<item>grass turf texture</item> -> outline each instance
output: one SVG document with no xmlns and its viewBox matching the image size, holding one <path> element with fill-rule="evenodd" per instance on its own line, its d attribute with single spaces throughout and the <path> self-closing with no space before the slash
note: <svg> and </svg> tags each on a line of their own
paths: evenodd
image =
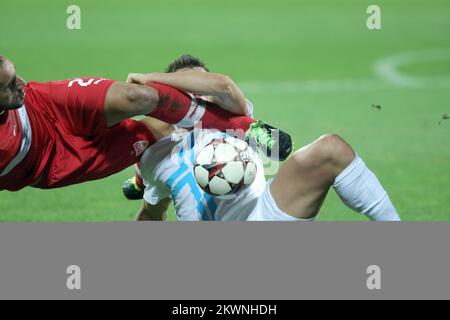
<svg viewBox="0 0 450 320">
<path fill-rule="evenodd" d="M 226 73 L 242 85 L 248 97 L 255 105 L 257 118 L 263 119 L 292 133 L 297 146 L 302 146 L 324 133 L 336 132 L 349 141 L 383 183 L 404 220 L 449 220 L 450 178 L 450 119 L 437 124 L 443 113 L 450 113 L 450 86 L 428 84 L 413 88 L 392 85 L 374 75 L 375 62 L 397 53 L 437 48 L 450 48 L 450 4 L 446 1 L 376 1 L 382 11 L 382 30 L 369 31 L 366 26 L 368 1 L 262 1 L 166 1 L 76 1 L 81 8 L 82 30 L 69 31 L 66 27 L 68 1 L 28 1 L 4 2 L 0 14 L 0 53 L 14 60 L 19 74 L 28 80 L 44 81 L 91 75 L 124 80 L 128 72 L 159 71 L 181 53 L 191 53 L 204 59 L 213 71 Z M 102 221 L 131 219 L 141 204 L 127 201 L 121 195 L 121 184 L 132 173 L 130 169 L 107 179 L 52 191 L 42 191 L 29 188 L 17 193 L 0 192 L 0 221 Z M 450 78 L 450 53 L 448 58 L 412 63 L 401 67 L 400 71 L 415 77 L 437 76 Z M 331 190 L 321 213 L 321 220 L 366 220 L 343 205 Z M 369 81 L 372 85 L 359 87 L 359 79 Z M 381 105 L 381 110 L 371 108 L 372 103 Z M 304 81 L 317 80 L 316 84 Z M 347 87 L 343 81 L 351 81 Z"/>
</svg>

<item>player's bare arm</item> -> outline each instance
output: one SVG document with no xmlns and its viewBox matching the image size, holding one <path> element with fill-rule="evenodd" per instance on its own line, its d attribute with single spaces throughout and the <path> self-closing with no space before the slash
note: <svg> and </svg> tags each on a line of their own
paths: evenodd
<svg viewBox="0 0 450 320">
<path fill-rule="evenodd" d="M 142 207 L 138 213 L 135 220 L 138 221 L 163 221 L 167 220 L 167 212 L 172 199 L 169 198 L 161 200 L 157 205 L 152 205 L 144 201 Z"/>
<path fill-rule="evenodd" d="M 148 114 L 152 112 L 158 104 L 159 98 L 158 92 L 154 88 L 130 83 L 123 83 L 117 82 L 112 84 L 107 93 L 105 101 L 105 109 L 106 123 L 108 127 L 115 125 L 125 119 L 136 116 Z"/>
<path fill-rule="evenodd" d="M 229 76 L 221 74 L 207 72 L 200 66 L 195 68 L 184 68 L 172 73 L 152 73 L 146 74 L 134 73 L 130 73 L 127 80 L 128 83 L 144 84 L 151 81 L 168 85 L 183 91 L 198 95 L 209 97 L 209 101 L 224 109 L 238 115 L 245 115 L 249 112 L 243 92 Z"/>
</svg>

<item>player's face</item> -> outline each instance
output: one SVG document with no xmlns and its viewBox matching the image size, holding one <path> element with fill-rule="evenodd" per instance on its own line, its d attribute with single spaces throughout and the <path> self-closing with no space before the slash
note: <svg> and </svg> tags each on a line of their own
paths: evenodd
<svg viewBox="0 0 450 320">
<path fill-rule="evenodd" d="M 13 64 L 8 60 L 5 59 L 3 63 L 0 67 L 0 109 L 4 110 L 15 109 L 22 107 L 24 100 L 24 93 L 25 81 L 21 77 L 17 76 L 14 64 Z"/>
</svg>

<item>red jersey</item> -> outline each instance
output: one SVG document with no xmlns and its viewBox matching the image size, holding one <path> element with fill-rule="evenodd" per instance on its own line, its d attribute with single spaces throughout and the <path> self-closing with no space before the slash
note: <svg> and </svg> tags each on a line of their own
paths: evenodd
<svg viewBox="0 0 450 320">
<path fill-rule="evenodd" d="M 0 115 L 0 137 L 2 137 L 0 140 L 0 175 L 5 175 L 9 170 L 8 166 L 13 160 L 18 153 L 21 147 L 22 137 L 22 128 L 24 125 L 21 121 L 18 110 L 9 110 Z M 27 124 L 29 127 L 29 122 Z"/>
<path fill-rule="evenodd" d="M 5 189 L 14 191 L 32 184 L 37 181 L 42 174 L 54 148 L 54 135 L 51 120 L 39 111 L 39 103 L 43 102 L 37 93 L 30 89 L 29 85 L 24 89 L 25 95 L 24 106 L 17 110 L 8 110 L 2 117 L 0 124 L 0 136 L 5 137 L 0 143 L 0 152 L 1 156 L 0 167 L 0 190 Z"/>
<path fill-rule="evenodd" d="M 30 185 L 41 188 L 54 188 L 102 178 L 122 170 L 139 160 L 144 148 L 155 141 L 146 126 L 134 120 L 126 120 L 111 128 L 107 128 L 104 110 L 104 104 L 107 91 L 114 81 L 100 78 L 81 78 L 70 80 L 44 83 L 30 82 L 25 88 L 24 106 L 17 110 L 9 110 L 0 116 L 0 190 L 15 191 Z"/>
</svg>

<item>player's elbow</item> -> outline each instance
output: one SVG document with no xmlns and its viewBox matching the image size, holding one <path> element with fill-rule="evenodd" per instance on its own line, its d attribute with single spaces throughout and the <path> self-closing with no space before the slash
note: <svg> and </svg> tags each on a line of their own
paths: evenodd
<svg viewBox="0 0 450 320">
<path fill-rule="evenodd" d="M 220 84 L 222 95 L 222 99 L 229 101 L 232 106 L 233 113 L 239 115 L 247 115 L 249 111 L 244 96 L 241 91 L 235 83 L 229 76 L 223 75 L 220 80 Z"/>
<path fill-rule="evenodd" d="M 129 90 L 127 90 L 126 97 L 127 102 L 132 106 L 135 114 L 140 114 L 144 115 L 152 112 L 154 108 L 155 108 L 159 101 L 159 95 L 156 89 L 148 86 L 142 85 L 138 85 L 132 84 L 134 85 L 129 85 Z"/>
<path fill-rule="evenodd" d="M 218 90 L 223 98 L 229 97 L 232 95 L 233 89 L 235 85 L 231 78 L 225 75 L 219 75 L 217 78 L 216 87 L 217 85 Z"/>
</svg>

